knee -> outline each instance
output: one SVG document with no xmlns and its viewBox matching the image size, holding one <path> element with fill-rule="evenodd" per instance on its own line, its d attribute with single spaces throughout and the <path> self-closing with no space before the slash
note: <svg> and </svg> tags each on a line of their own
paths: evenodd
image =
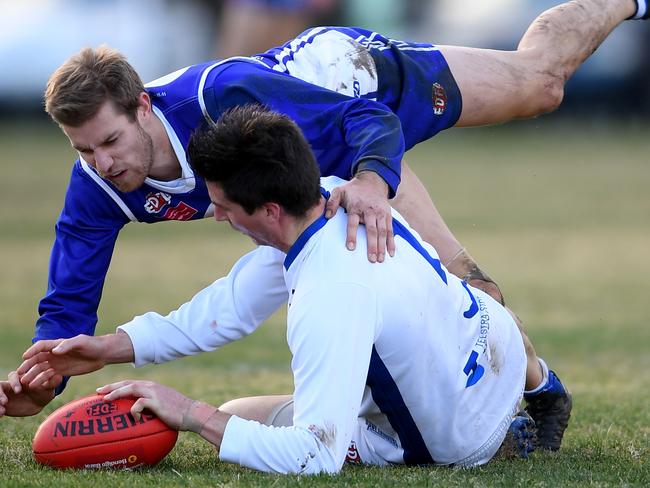
<svg viewBox="0 0 650 488">
<path fill-rule="evenodd" d="M 531 80 L 529 91 L 532 102 L 530 106 L 532 110 L 530 116 L 536 116 L 551 112 L 557 109 L 560 105 L 563 99 L 564 93 L 564 81 L 563 77 L 549 73 L 541 73 Z"/>
<path fill-rule="evenodd" d="M 237 409 L 237 407 L 239 403 L 239 399 L 233 399 L 235 400 L 231 400 L 227 401 L 219 406 L 218 409 L 226 413 L 233 414 Z"/>
</svg>

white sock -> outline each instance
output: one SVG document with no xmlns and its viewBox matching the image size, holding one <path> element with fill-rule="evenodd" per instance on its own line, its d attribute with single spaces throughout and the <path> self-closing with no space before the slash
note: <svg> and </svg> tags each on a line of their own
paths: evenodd
<svg viewBox="0 0 650 488">
<path fill-rule="evenodd" d="M 646 15 L 648 7 L 647 2 L 647 0 L 636 0 L 637 8 L 635 14 L 629 19 L 639 19 L 643 18 L 644 15 Z"/>
<path fill-rule="evenodd" d="M 537 393 L 543 389 L 548 384 L 549 378 L 549 369 L 547 365 L 544 360 L 538 357 L 539 363 L 542 369 L 542 375 L 543 375 L 541 383 L 533 389 L 524 391 L 524 395 L 533 395 Z"/>
</svg>

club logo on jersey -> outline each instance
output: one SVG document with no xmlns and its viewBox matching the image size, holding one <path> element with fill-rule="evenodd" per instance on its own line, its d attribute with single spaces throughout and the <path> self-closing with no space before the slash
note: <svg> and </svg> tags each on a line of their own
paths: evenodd
<svg viewBox="0 0 650 488">
<path fill-rule="evenodd" d="M 351 464 L 361 464 L 362 462 L 355 441 L 351 441 L 346 455 L 345 462 Z"/>
<path fill-rule="evenodd" d="M 170 203 L 171 199 L 171 196 L 162 192 L 158 192 L 154 193 L 152 192 L 147 195 L 144 207 L 147 212 L 152 214 L 157 213 L 161 211 L 163 207 Z"/>
<path fill-rule="evenodd" d="M 445 88 L 439 83 L 434 83 L 432 86 L 432 95 L 433 111 L 435 115 L 441 115 L 445 112 L 447 105 L 447 96 Z"/>
<path fill-rule="evenodd" d="M 175 207 L 170 208 L 164 213 L 164 218 L 168 220 L 178 220 L 183 221 L 190 220 L 198 211 L 194 208 L 190 206 L 183 202 L 181 202 Z"/>
</svg>

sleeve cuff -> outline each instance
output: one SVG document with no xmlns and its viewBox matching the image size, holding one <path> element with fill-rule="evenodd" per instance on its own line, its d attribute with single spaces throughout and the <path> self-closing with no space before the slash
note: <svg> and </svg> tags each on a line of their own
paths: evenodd
<svg viewBox="0 0 650 488">
<path fill-rule="evenodd" d="M 61 383 L 59 385 L 55 390 L 55 396 L 57 396 L 61 394 L 64 390 L 70 378 L 69 376 L 64 376 Z"/>
<path fill-rule="evenodd" d="M 134 351 L 134 359 L 133 366 L 139 367 L 156 362 L 155 361 L 155 348 L 147 329 L 147 328 L 138 323 L 137 318 L 129 322 L 118 327 L 117 328 L 118 332 L 120 330 L 128 335 L 132 343 Z"/>
<path fill-rule="evenodd" d="M 249 421 L 233 415 L 228 421 L 225 428 L 219 452 L 219 460 L 235 464 L 240 464 L 240 443 L 238 440 L 242 439 L 244 435 L 243 433 L 246 429 L 246 425 Z"/>
<path fill-rule="evenodd" d="M 360 161 L 359 161 L 353 170 L 354 174 L 356 174 L 362 171 L 371 171 L 377 173 L 387 184 L 389 188 L 389 199 L 394 198 L 396 194 L 397 188 L 400 182 L 400 174 L 395 172 L 390 166 L 378 159 L 365 159 Z"/>
</svg>

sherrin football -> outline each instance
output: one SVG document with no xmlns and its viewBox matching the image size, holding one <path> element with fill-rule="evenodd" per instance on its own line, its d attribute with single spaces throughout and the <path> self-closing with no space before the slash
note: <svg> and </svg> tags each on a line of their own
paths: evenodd
<svg viewBox="0 0 650 488">
<path fill-rule="evenodd" d="M 131 399 L 121 399 L 104 402 L 101 395 L 91 395 L 71 402 L 53 412 L 39 427 L 33 439 L 33 453 L 37 462 L 55 468 L 102 469 L 130 469 L 142 466 L 155 465 L 169 453 L 176 443 L 178 432 L 171 429 L 153 414 L 145 411 L 139 421 L 129 412 L 135 400 Z"/>
</svg>

